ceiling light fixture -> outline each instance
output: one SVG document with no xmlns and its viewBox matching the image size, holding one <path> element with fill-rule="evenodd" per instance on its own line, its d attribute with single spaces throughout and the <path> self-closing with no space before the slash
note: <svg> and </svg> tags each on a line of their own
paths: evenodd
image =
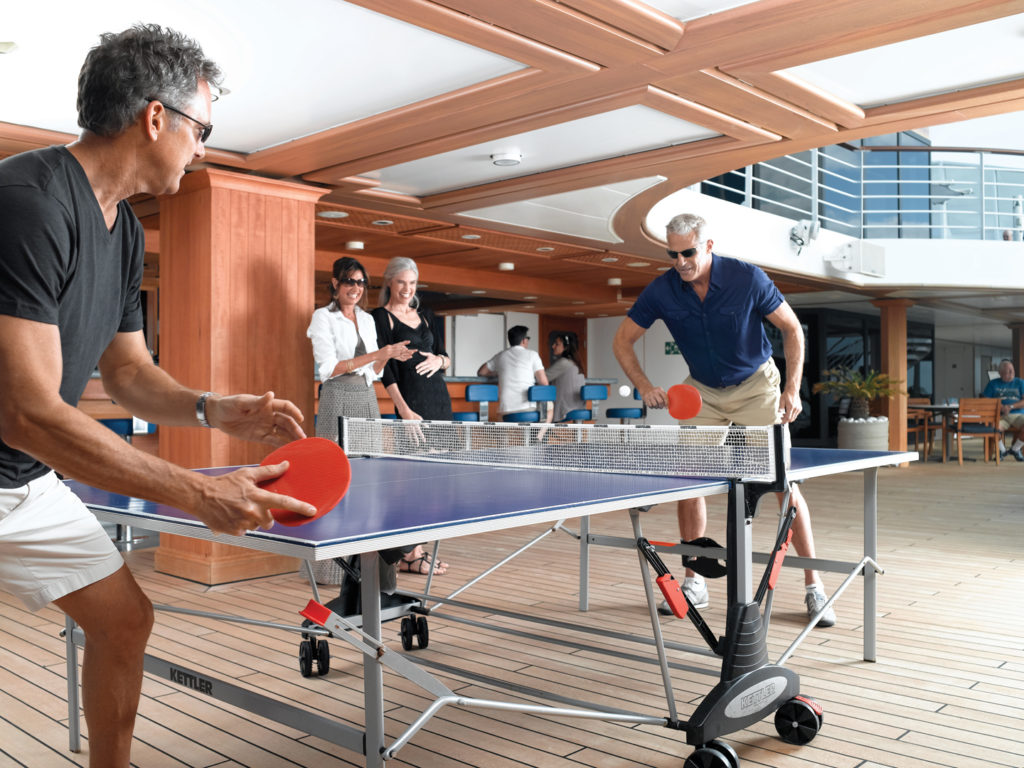
<svg viewBox="0 0 1024 768">
<path fill-rule="evenodd" d="M 490 157 L 493 165 L 501 167 L 507 167 L 519 165 L 522 160 L 522 153 L 513 151 L 511 152 L 503 152 L 492 154 Z"/>
<path fill-rule="evenodd" d="M 318 217 L 326 219 L 338 219 L 347 218 L 350 214 L 344 211 L 334 210 L 325 210 L 317 213 Z"/>
<path fill-rule="evenodd" d="M 622 286 L 622 279 L 617 277 L 608 278 L 607 283 L 610 286 Z"/>
<path fill-rule="evenodd" d="M 482 238 L 482 236 L 478 234 L 464 234 L 460 237 L 465 240 L 478 240 Z"/>
<path fill-rule="evenodd" d="M 515 267 L 515 264 L 511 262 L 500 262 L 498 265 L 498 270 L 507 272 L 514 271 Z"/>
<path fill-rule="evenodd" d="M 556 249 L 554 247 L 546 246 L 541 246 L 543 247 L 539 247 L 535 250 L 538 252 L 552 252 Z"/>
<path fill-rule="evenodd" d="M 376 226 L 388 226 L 394 223 L 392 220 L 384 219 L 380 219 L 370 222 Z"/>
<path fill-rule="evenodd" d="M 626 266 L 634 268 L 640 268 L 650 266 L 649 262 L 637 261 L 635 262 L 629 262 Z"/>
<path fill-rule="evenodd" d="M 525 300 L 534 300 L 538 298 L 538 296 L 532 295 L 529 295 L 521 297 Z"/>
<path fill-rule="evenodd" d="M 606 257 L 604 257 L 600 260 L 605 263 L 614 263 L 619 261 L 618 257 L 610 256 Z"/>
<path fill-rule="evenodd" d="M 478 290 L 473 290 L 471 293 L 475 295 L 481 295 L 486 294 L 486 290 L 476 289 Z"/>
<path fill-rule="evenodd" d="M 363 250 L 365 246 L 364 241 L 349 241 L 345 243 L 345 248 L 348 250 Z"/>
</svg>

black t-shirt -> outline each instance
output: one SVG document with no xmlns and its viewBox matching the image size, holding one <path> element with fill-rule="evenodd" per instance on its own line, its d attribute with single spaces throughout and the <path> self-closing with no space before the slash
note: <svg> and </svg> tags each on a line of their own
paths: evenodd
<svg viewBox="0 0 1024 768">
<path fill-rule="evenodd" d="M 113 231 L 108 231 L 94 192 L 80 164 L 65 147 L 57 146 L 23 153 L 0 161 L 0 313 L 58 326 L 62 348 L 61 397 L 67 403 L 76 405 L 102 354 L 118 332 L 135 332 L 143 328 L 140 295 L 144 249 L 144 232 L 128 203 L 120 201 Z M 0 487 L 16 487 L 45 474 L 49 469 L 39 461 L 0 442 Z"/>
</svg>

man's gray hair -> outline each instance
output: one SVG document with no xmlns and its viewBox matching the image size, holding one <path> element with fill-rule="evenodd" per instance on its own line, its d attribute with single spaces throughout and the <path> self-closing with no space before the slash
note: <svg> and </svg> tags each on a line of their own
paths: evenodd
<svg viewBox="0 0 1024 768">
<path fill-rule="evenodd" d="M 105 33 L 100 36 L 100 43 L 89 51 L 80 72 L 78 84 L 78 125 L 84 129 L 101 136 L 114 136 L 125 130 L 152 99 L 180 109 L 186 106 L 195 96 L 200 81 L 206 81 L 214 90 L 219 86 L 221 73 L 216 64 L 205 57 L 199 44 L 181 33 L 152 24 L 139 24 L 119 33 Z M 177 121 L 181 117 L 173 114 L 170 119 Z"/>
<path fill-rule="evenodd" d="M 685 235 L 692 233 L 696 235 L 697 240 L 702 242 L 708 239 L 706 234 L 707 224 L 705 219 L 695 214 L 684 213 L 676 216 L 670 220 L 666 226 L 666 230 L 668 234 Z"/>
<path fill-rule="evenodd" d="M 406 271 L 412 271 L 416 276 L 418 281 L 419 275 L 417 265 L 412 259 L 405 257 L 394 257 L 389 262 L 383 274 L 383 284 L 379 298 L 379 306 L 385 306 L 391 299 L 390 282 L 400 273 Z M 410 307 L 415 308 L 419 307 L 419 299 L 418 295 L 414 295 L 410 303 Z"/>
</svg>

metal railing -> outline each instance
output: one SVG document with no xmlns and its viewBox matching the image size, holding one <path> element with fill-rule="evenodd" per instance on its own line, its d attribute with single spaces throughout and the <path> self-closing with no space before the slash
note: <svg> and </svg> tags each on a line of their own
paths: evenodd
<svg viewBox="0 0 1024 768">
<path fill-rule="evenodd" d="M 1024 154 L 915 146 L 883 147 L 849 147 L 844 145 L 811 150 L 735 170 L 703 182 L 703 193 L 791 219 L 817 221 L 821 227 L 860 238 L 902 238 L 1024 241 Z"/>
</svg>

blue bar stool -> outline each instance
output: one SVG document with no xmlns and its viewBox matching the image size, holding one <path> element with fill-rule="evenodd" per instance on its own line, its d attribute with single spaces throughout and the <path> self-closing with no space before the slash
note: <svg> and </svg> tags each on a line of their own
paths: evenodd
<svg viewBox="0 0 1024 768">
<path fill-rule="evenodd" d="M 531 402 L 543 404 L 543 410 L 525 411 L 503 414 L 503 420 L 507 422 L 526 423 L 543 421 L 546 416 L 548 403 L 553 403 L 556 398 L 556 389 L 554 385 L 533 385 L 527 389 L 527 399 Z"/>
<path fill-rule="evenodd" d="M 608 399 L 608 391 L 606 385 L 586 384 L 580 388 L 580 396 L 583 401 L 591 401 L 591 408 L 576 409 L 570 410 L 562 420 L 564 422 L 575 422 L 592 421 L 596 420 L 598 412 L 598 402 Z"/>
<path fill-rule="evenodd" d="M 642 419 L 646 417 L 646 408 L 643 404 L 638 390 L 634 387 L 633 392 L 633 399 L 641 402 L 641 406 L 637 407 L 619 407 L 607 409 L 606 414 L 609 419 L 618 419 L 620 424 L 624 424 L 629 420 L 638 419 Z"/>
<path fill-rule="evenodd" d="M 452 414 L 455 421 L 488 421 L 488 404 L 498 400 L 498 386 L 494 384 L 471 384 L 466 387 L 465 394 L 465 399 L 469 402 L 479 403 L 479 411 L 460 411 Z"/>
</svg>

